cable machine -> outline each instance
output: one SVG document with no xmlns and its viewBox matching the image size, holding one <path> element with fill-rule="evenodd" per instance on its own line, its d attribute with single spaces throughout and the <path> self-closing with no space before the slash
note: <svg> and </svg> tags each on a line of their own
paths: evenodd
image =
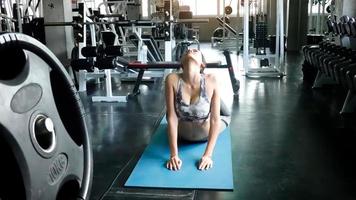
<svg viewBox="0 0 356 200">
<path fill-rule="evenodd" d="M 262 52 L 259 52 L 257 47 L 255 53 L 250 53 L 250 48 L 249 31 L 251 30 L 249 26 L 250 9 L 251 3 L 257 3 L 256 0 L 250 0 L 247 2 L 245 0 L 244 7 L 243 33 L 243 60 L 244 70 L 246 77 L 256 78 L 265 77 L 274 77 L 279 78 L 283 77 L 284 73 L 282 69 L 284 65 L 284 17 L 283 12 L 284 5 L 283 0 L 276 0 L 276 35 L 275 54 L 267 54 L 266 51 Z M 258 3 L 260 5 L 264 5 L 264 0 L 260 0 Z M 262 39 L 256 36 L 255 42 Z M 261 33 L 262 31 L 265 35 L 267 34 L 265 28 L 264 31 L 260 30 Z M 259 61 L 261 65 L 256 64 L 257 61 Z M 273 61 L 270 64 L 270 60 Z M 255 27 L 258 29 L 259 27 Z"/>
</svg>

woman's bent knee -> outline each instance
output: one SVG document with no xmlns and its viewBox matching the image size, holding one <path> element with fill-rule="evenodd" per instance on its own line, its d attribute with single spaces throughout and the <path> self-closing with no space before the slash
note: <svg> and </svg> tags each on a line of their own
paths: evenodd
<svg viewBox="0 0 356 200">
<path fill-rule="evenodd" d="M 221 132 L 226 129 L 229 125 L 231 120 L 231 117 L 229 116 L 220 116 L 221 122 L 220 127 L 220 131 L 218 132 Z"/>
<path fill-rule="evenodd" d="M 231 115 L 231 111 L 228 107 L 223 101 L 224 100 L 220 100 L 220 115 L 223 116 L 229 116 Z"/>
</svg>

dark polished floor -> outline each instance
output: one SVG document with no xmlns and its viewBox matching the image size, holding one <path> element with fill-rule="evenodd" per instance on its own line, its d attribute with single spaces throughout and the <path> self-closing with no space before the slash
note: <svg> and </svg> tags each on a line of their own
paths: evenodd
<svg viewBox="0 0 356 200">
<path fill-rule="evenodd" d="M 141 93 L 136 100 L 131 100 L 127 103 L 91 103 L 90 98 L 94 95 L 104 93 L 103 84 L 97 84 L 93 81 L 88 82 L 88 94 L 81 94 L 84 103 L 88 114 L 88 123 L 92 138 L 94 157 L 94 175 L 91 199 L 95 200 L 100 199 L 110 200 L 119 199 L 193 199 L 198 200 L 213 199 L 249 200 L 260 199 L 340 199 L 347 200 L 356 199 L 356 191 L 353 187 L 356 183 L 355 145 L 356 135 L 351 129 L 345 128 L 344 121 L 338 113 L 341 108 L 343 99 L 346 93 L 333 88 L 318 90 L 312 90 L 308 84 L 303 83 L 301 69 L 302 57 L 297 54 L 288 54 L 286 58 L 286 68 L 287 76 L 282 79 L 248 79 L 242 76 L 237 75 L 241 82 L 241 88 L 238 98 L 233 98 L 227 72 L 210 71 L 219 75 L 224 87 L 222 95 L 226 101 L 233 108 L 231 127 L 234 182 L 235 188 L 233 192 L 206 191 L 196 190 L 169 190 L 129 188 L 122 187 L 145 147 L 149 142 L 157 124 L 165 112 L 164 99 L 161 80 L 146 84 L 141 87 Z M 120 83 L 114 78 L 114 95 L 125 95 L 132 90 L 133 84 Z M 212 59 L 219 60 L 224 60 L 219 52 L 206 50 L 215 55 Z M 233 55 L 233 60 L 236 64 L 237 56 Z"/>
</svg>

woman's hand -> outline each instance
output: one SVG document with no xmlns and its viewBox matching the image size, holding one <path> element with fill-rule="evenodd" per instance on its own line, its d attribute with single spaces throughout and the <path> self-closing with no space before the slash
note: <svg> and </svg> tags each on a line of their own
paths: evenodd
<svg viewBox="0 0 356 200">
<path fill-rule="evenodd" d="M 200 161 L 198 169 L 201 170 L 206 170 L 213 167 L 213 161 L 211 157 L 209 156 L 203 156 Z"/>
<path fill-rule="evenodd" d="M 171 156 L 169 160 L 167 161 L 166 166 L 169 170 L 178 170 L 180 169 L 182 165 L 182 161 L 181 160 L 178 156 L 179 155 L 174 155 L 176 156 Z"/>
</svg>

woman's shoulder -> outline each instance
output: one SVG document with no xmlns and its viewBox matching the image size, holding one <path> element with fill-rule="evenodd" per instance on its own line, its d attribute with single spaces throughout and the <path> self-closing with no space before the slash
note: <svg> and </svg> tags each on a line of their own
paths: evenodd
<svg viewBox="0 0 356 200">
<path fill-rule="evenodd" d="M 180 77 L 180 74 L 178 73 L 171 73 L 167 75 L 166 80 L 167 83 L 173 83 L 177 82 Z"/>
</svg>

